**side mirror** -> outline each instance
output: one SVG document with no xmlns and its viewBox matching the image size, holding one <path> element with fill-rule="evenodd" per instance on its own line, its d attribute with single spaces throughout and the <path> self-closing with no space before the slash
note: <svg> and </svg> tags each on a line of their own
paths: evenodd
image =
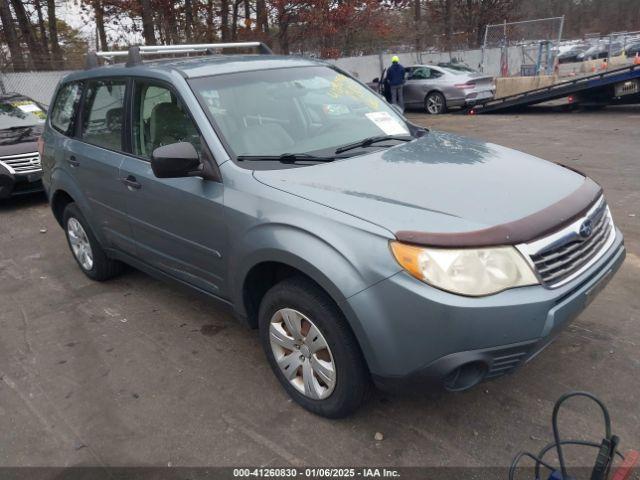
<svg viewBox="0 0 640 480">
<path fill-rule="evenodd" d="M 193 145 L 187 142 L 179 142 L 155 148 L 152 153 L 151 160 L 151 165 L 154 175 L 159 178 L 176 178 L 202 175 L 202 168 L 200 158 L 198 153 Z"/>
</svg>

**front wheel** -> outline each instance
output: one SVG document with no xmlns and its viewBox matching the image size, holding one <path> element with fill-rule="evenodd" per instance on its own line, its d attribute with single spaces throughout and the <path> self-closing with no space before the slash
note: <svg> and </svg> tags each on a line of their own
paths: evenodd
<svg viewBox="0 0 640 480">
<path fill-rule="evenodd" d="M 435 115 L 445 113 L 447 108 L 446 105 L 446 101 L 445 96 L 438 92 L 431 92 L 425 99 L 425 109 L 427 113 Z"/>
<path fill-rule="evenodd" d="M 269 290 L 261 302 L 259 320 L 261 342 L 272 369 L 283 387 L 296 402 L 309 411 L 328 418 L 340 418 L 353 413 L 364 401 L 369 385 L 369 375 L 357 341 L 337 307 L 321 289 L 305 278 L 294 277 L 280 282 Z"/>
</svg>

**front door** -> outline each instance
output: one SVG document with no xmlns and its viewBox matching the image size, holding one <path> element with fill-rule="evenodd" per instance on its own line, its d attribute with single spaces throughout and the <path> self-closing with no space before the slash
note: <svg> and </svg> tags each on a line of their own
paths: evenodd
<svg viewBox="0 0 640 480">
<path fill-rule="evenodd" d="M 137 246 L 137 256 L 143 261 L 178 279 L 221 297 L 226 297 L 224 278 L 224 257 L 226 230 L 224 221 L 223 188 L 221 183 L 196 177 L 161 179 L 154 176 L 150 165 L 151 151 L 161 146 L 184 141 L 192 143 L 204 158 L 206 148 L 195 124 L 175 92 L 168 85 L 140 79 L 135 81 L 132 102 L 132 155 L 127 157 L 121 167 L 121 174 L 127 183 L 126 187 L 127 209 Z"/>
</svg>

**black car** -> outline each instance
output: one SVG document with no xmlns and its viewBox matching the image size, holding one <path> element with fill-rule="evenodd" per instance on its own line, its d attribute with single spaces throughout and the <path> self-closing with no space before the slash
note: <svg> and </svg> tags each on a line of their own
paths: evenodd
<svg viewBox="0 0 640 480">
<path fill-rule="evenodd" d="M 588 45 L 577 45 L 572 47 L 568 50 L 562 53 L 557 56 L 559 63 L 569 63 L 581 61 L 583 59 L 579 56 L 590 48 Z"/>
<path fill-rule="evenodd" d="M 0 200 L 15 195 L 41 191 L 42 187 L 41 179 L 42 173 L 37 145 L 37 141 L 43 129 L 46 117 L 46 109 L 42 105 L 30 98 L 19 94 L 10 93 L 0 95 Z"/>
</svg>

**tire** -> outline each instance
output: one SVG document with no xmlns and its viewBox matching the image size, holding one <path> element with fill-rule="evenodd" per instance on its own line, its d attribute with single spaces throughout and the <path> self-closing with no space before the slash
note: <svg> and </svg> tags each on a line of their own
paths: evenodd
<svg viewBox="0 0 640 480">
<path fill-rule="evenodd" d="M 446 113 L 447 110 L 445 97 L 439 92 L 430 92 L 426 97 L 424 103 L 424 107 L 427 113 L 434 115 Z"/>
<path fill-rule="evenodd" d="M 288 394 L 301 406 L 311 412 L 327 418 L 341 418 L 349 415 L 358 409 L 365 399 L 369 389 L 370 381 L 368 370 L 356 339 L 336 305 L 316 284 L 303 277 L 293 277 L 284 280 L 271 288 L 265 295 L 261 303 L 259 313 L 259 328 L 262 346 L 274 373 Z M 298 338 L 288 330 L 286 325 L 300 325 Z M 273 337 L 280 339 L 272 344 Z M 287 324 L 285 316 L 292 322 Z M 279 365 L 277 357 L 281 363 L 286 370 Z M 282 348 L 286 344 L 290 349 Z M 333 382 L 330 374 L 333 370 Z M 285 371 L 292 373 L 285 376 Z"/>
<path fill-rule="evenodd" d="M 122 272 L 124 266 L 121 262 L 108 258 L 89 226 L 86 220 L 75 203 L 71 203 L 66 206 L 63 215 L 63 226 L 69 247 L 73 256 L 83 273 L 93 280 L 100 281 L 104 281 L 113 278 Z M 88 257 L 82 254 L 81 252 L 88 253 Z"/>
</svg>

